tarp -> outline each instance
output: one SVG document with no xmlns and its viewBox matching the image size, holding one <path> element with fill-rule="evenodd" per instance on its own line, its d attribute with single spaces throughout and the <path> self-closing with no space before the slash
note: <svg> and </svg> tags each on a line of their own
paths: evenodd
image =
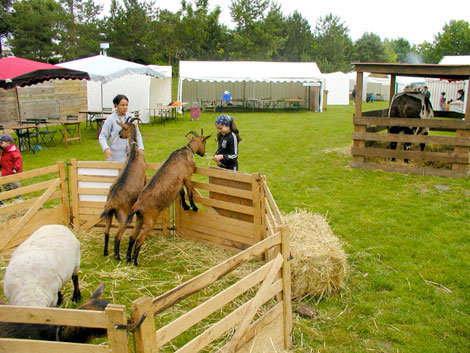
<svg viewBox="0 0 470 353">
<path fill-rule="evenodd" d="M 154 107 L 159 103 L 166 106 L 171 100 L 171 80 L 165 78 L 169 74 L 171 78 L 171 67 L 165 66 L 161 67 L 157 66 L 147 66 L 103 55 L 95 56 L 58 64 L 63 67 L 78 69 L 89 73 L 91 80 L 87 84 L 88 110 L 99 110 L 103 107 L 109 108 L 113 108 L 112 100 L 118 94 L 125 94 L 129 99 L 129 111 L 134 111 L 139 110 L 141 119 L 144 123 L 150 121 L 150 109 Z M 160 90 L 167 92 L 160 95 Z M 163 90 L 162 84 L 166 85 Z M 155 82 L 160 80 L 165 82 Z"/>
<path fill-rule="evenodd" d="M 439 63 L 439 64 L 444 65 L 470 65 L 470 55 L 454 55 L 452 56 L 444 56 Z"/>
<path fill-rule="evenodd" d="M 228 89 L 232 94 L 232 99 L 267 98 L 275 99 L 288 98 L 299 98 L 307 99 L 308 89 L 301 84 L 306 83 L 320 82 L 322 86 L 321 95 L 323 91 L 325 79 L 321 77 L 321 73 L 316 63 L 312 62 L 267 62 L 245 61 L 180 61 L 178 89 L 178 100 L 192 102 L 210 99 L 221 100 L 223 92 Z"/>
</svg>

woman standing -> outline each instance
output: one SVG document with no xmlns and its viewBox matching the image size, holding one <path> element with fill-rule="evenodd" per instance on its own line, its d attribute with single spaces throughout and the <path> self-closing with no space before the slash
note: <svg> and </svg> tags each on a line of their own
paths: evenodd
<svg viewBox="0 0 470 353">
<path fill-rule="evenodd" d="M 121 128 L 116 122 L 125 123 L 130 118 L 134 118 L 134 115 L 128 112 L 128 107 L 129 99 L 124 95 L 118 94 L 113 100 L 113 103 L 116 110 L 105 121 L 102 127 L 99 137 L 99 143 L 108 161 L 117 161 L 122 162 L 126 160 L 128 149 L 129 151 L 128 139 L 120 139 L 119 134 Z M 142 136 L 138 127 L 136 128 L 137 136 L 137 141 L 138 147 L 142 150 L 144 150 Z"/>
</svg>

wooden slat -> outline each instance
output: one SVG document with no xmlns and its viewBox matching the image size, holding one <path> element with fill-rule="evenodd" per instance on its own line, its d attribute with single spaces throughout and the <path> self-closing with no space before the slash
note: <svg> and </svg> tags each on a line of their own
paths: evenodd
<svg viewBox="0 0 470 353">
<path fill-rule="evenodd" d="M 234 196 L 251 200 L 253 199 L 253 193 L 254 192 L 245 190 L 212 184 L 202 183 L 203 182 L 192 181 L 192 185 L 197 188 L 200 189 L 214 192 L 221 193 L 227 195 Z"/>
<path fill-rule="evenodd" d="M 456 178 L 457 177 L 469 177 L 468 172 L 455 171 L 455 170 L 442 169 L 423 167 L 414 167 L 399 165 L 391 165 L 372 163 L 357 163 L 353 162 L 350 164 L 351 168 L 355 168 L 371 170 L 379 170 L 391 172 L 397 172 L 407 174 L 416 174 L 430 176 L 443 176 Z"/>
<path fill-rule="evenodd" d="M 32 352 L 39 353 L 45 352 L 50 353 L 65 353 L 63 352 L 72 353 L 111 353 L 111 349 L 107 346 L 101 345 L 96 345 L 82 344 L 59 342 L 54 342 L 30 340 L 0 339 L 0 352 L 30 353 Z"/>
<path fill-rule="evenodd" d="M 20 180 L 24 180 L 29 179 L 40 176 L 58 172 L 58 168 L 56 164 L 52 166 L 46 167 L 23 172 L 18 174 L 14 174 L 7 176 L 0 177 L 0 184 L 2 184 Z"/>
<path fill-rule="evenodd" d="M 74 229 L 80 229 L 79 202 L 78 189 L 77 172 L 78 164 L 81 164 L 75 159 L 71 159 L 71 164 L 69 169 L 70 189 L 71 196 L 72 222 Z"/>
<path fill-rule="evenodd" d="M 103 210 L 106 203 L 105 201 L 79 201 L 79 205 L 80 209 L 83 208 L 98 208 L 102 210 Z"/>
<path fill-rule="evenodd" d="M 75 326 L 78 322 L 80 327 L 103 328 L 107 328 L 107 325 L 105 313 L 100 311 L 68 309 L 50 308 L 4 305 L 0 307 L 0 322 L 28 323 L 62 325 Z"/>
<path fill-rule="evenodd" d="M 256 285 L 264 279 L 269 271 L 272 264 L 271 263 L 267 263 L 249 275 L 245 277 L 233 285 L 219 293 L 190 311 L 182 315 L 177 319 L 168 324 L 157 331 L 157 341 L 160 347 L 162 346 L 188 329 L 204 319 Z"/>
<path fill-rule="evenodd" d="M 200 203 L 205 206 L 209 206 L 237 212 L 249 215 L 254 215 L 254 208 L 250 206 L 245 206 L 228 202 L 216 200 L 204 197 L 197 196 L 193 195 L 194 202 Z"/>
<path fill-rule="evenodd" d="M 240 172 L 229 171 L 221 168 L 216 168 L 212 167 L 208 168 L 201 168 L 197 167 L 195 173 L 200 175 L 209 176 L 230 180 L 248 183 L 251 183 L 251 174 L 242 173 Z"/>
<path fill-rule="evenodd" d="M 241 344 L 242 339 L 249 327 L 255 315 L 258 311 L 262 304 L 266 302 L 269 297 L 270 292 L 274 279 L 282 265 L 284 260 L 280 253 L 276 258 L 270 262 L 271 264 L 270 269 L 259 289 L 254 298 L 250 302 L 245 311 L 242 319 L 228 346 L 227 352 L 234 353 Z"/>
<path fill-rule="evenodd" d="M 60 183 L 60 179 L 54 179 L 48 189 L 35 203 L 26 213 L 24 216 L 22 216 L 18 223 L 11 229 L 9 233 L 3 235 L 0 239 L 0 249 L 3 249 L 16 235 L 21 229 L 33 216 L 39 209 L 43 204 L 53 193 L 57 187 Z"/>
<path fill-rule="evenodd" d="M 207 234 L 206 232 L 200 232 L 196 231 L 192 228 L 183 228 L 179 227 L 178 234 L 182 234 L 186 238 L 198 241 L 202 241 L 208 244 L 215 246 L 220 246 L 227 249 L 232 250 L 241 250 L 246 249 L 252 245 L 256 243 L 256 241 L 254 238 L 250 241 L 247 237 L 243 242 L 232 239 Z"/>
<path fill-rule="evenodd" d="M 289 238 L 286 225 L 281 226 L 281 251 L 284 262 L 283 261 L 282 274 L 282 281 L 283 291 L 282 295 L 283 307 L 283 327 L 284 349 L 289 350 L 292 345 L 292 329 L 293 325 L 292 320 L 291 288 L 291 271 L 290 267 L 289 258 L 291 256 L 290 249 Z"/>
<path fill-rule="evenodd" d="M 354 155 L 363 155 L 369 157 L 380 157 L 387 158 L 406 159 L 424 161 L 446 162 L 449 163 L 455 162 L 462 163 L 469 163 L 469 155 L 464 153 L 459 154 L 454 152 L 444 153 L 446 152 L 417 151 L 413 151 L 396 150 L 381 148 L 374 148 L 370 147 L 362 148 L 354 147 L 354 145 L 351 149 L 351 153 Z"/>
<path fill-rule="evenodd" d="M 280 233 L 276 234 L 276 235 L 261 241 L 247 249 L 239 253 L 199 275 L 182 284 L 153 300 L 153 309 L 155 314 L 160 312 L 190 295 L 208 286 L 243 263 L 261 254 L 265 251 L 273 246 L 280 244 Z"/>
<path fill-rule="evenodd" d="M 29 193 L 40 191 L 49 188 L 52 184 L 56 184 L 56 183 L 59 179 L 55 178 L 50 180 L 29 185 L 8 191 L 2 192 L 1 195 L 4 199 L 15 197 L 19 195 L 23 195 Z"/>
<path fill-rule="evenodd" d="M 207 212 L 199 211 L 198 212 L 184 211 L 181 218 L 187 222 L 193 222 L 196 224 L 205 225 L 212 228 L 221 230 L 228 229 L 230 232 L 233 229 L 238 229 L 238 233 L 254 233 L 254 224 L 246 221 L 226 217 L 218 215 L 208 214 Z"/>
<path fill-rule="evenodd" d="M 39 197 L 35 197 L 27 200 L 22 200 L 21 202 L 3 205 L 0 209 L 0 215 L 7 214 L 23 210 L 29 208 L 36 202 Z M 61 191 L 57 191 L 51 195 L 47 201 L 57 199 L 61 197 Z"/>
<path fill-rule="evenodd" d="M 236 230 L 230 231 L 211 228 L 203 225 L 196 224 L 192 222 L 188 222 L 182 218 L 181 227 L 184 229 L 192 230 L 197 232 L 204 233 L 209 236 L 213 236 L 218 237 L 222 239 L 227 239 L 231 241 L 237 241 L 243 243 L 253 243 L 256 238 L 253 233 L 244 233 Z"/>
<path fill-rule="evenodd" d="M 124 162 L 120 162 L 100 161 L 77 161 L 77 168 L 81 168 L 100 169 L 122 169 Z"/>
<path fill-rule="evenodd" d="M 174 353 L 193 353 L 198 352 L 210 343 L 221 336 L 240 322 L 243 318 L 247 307 L 251 304 L 251 300 L 250 300 L 213 325 L 211 327 L 179 349 Z M 265 297 L 266 302 L 280 292 L 282 288 L 281 280 L 277 280 L 271 287 Z"/>
<path fill-rule="evenodd" d="M 78 190 L 78 195 L 100 195 L 104 196 L 108 195 L 109 188 L 85 188 L 79 187 Z"/>
<path fill-rule="evenodd" d="M 117 177 L 117 176 L 94 175 L 83 175 L 79 174 L 77 177 L 77 181 L 96 182 L 107 182 L 111 183 L 115 181 Z"/>
<path fill-rule="evenodd" d="M 394 141 L 399 142 L 422 143 L 431 144 L 437 144 L 457 146 L 470 146 L 470 138 L 457 137 L 439 136 L 432 136 L 400 134 L 388 134 L 368 133 L 364 132 L 360 133 L 356 132 L 352 134 L 353 141 L 371 141 L 390 142 Z"/>
<path fill-rule="evenodd" d="M 366 117 L 360 117 L 362 118 L 355 117 L 353 120 L 354 124 L 361 125 L 395 126 L 412 127 L 418 127 L 441 128 L 456 130 L 458 129 L 463 130 L 470 130 L 470 121 L 462 120 L 453 120 L 431 119 L 424 119 L 402 118 Z"/>
<path fill-rule="evenodd" d="M 263 177 L 263 178 L 265 182 L 264 184 L 265 194 L 271 208 L 275 216 L 278 223 L 282 223 L 282 215 L 267 184 L 266 179 L 266 177 Z"/>
</svg>

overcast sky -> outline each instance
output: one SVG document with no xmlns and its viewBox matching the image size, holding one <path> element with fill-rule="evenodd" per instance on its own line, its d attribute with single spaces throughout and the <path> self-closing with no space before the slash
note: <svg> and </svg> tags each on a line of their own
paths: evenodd
<svg viewBox="0 0 470 353">
<path fill-rule="evenodd" d="M 353 41 L 359 39 L 365 32 L 374 33 L 380 36 L 383 41 L 385 38 L 394 39 L 402 37 L 406 39 L 412 44 L 419 44 L 425 41 L 432 42 L 435 35 L 442 31 L 443 26 L 451 20 L 461 20 L 470 21 L 470 0 L 462 0 L 445 1 L 429 0 L 360 1 L 348 0 L 277 0 L 276 2 L 281 5 L 281 10 L 285 15 L 292 14 L 295 10 L 299 11 L 308 22 L 313 30 L 318 19 L 325 16 L 329 13 L 338 16 L 349 29 L 349 34 Z M 211 9 L 218 5 L 222 8 L 221 22 L 232 28 L 229 6 L 232 0 L 209 0 L 209 5 Z M 181 7 L 180 0 L 156 0 L 156 6 L 175 12 Z M 105 13 L 109 10 L 110 0 L 95 0 L 105 5 Z"/>
</svg>

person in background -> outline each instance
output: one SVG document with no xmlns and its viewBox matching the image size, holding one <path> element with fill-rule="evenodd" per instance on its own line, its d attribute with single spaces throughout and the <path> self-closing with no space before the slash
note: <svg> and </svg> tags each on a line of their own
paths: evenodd
<svg viewBox="0 0 470 353">
<path fill-rule="evenodd" d="M 23 163 L 21 154 L 18 147 L 13 143 L 13 138 L 10 134 L 5 134 L 0 136 L 0 146 L 2 150 L 0 163 L 1 173 L 2 176 L 6 176 L 14 174 L 21 173 L 23 169 Z M 14 189 L 19 188 L 21 182 L 17 181 L 12 182 L 3 184 L 4 191 L 8 191 Z M 0 200 L 0 205 L 3 205 L 3 200 Z M 21 195 L 16 198 L 21 200 Z"/>
<path fill-rule="evenodd" d="M 351 95 L 352 95 L 353 104 L 355 104 L 355 101 L 357 92 L 356 85 L 354 85 Z"/>
<path fill-rule="evenodd" d="M 458 96 L 456 100 L 458 101 L 462 101 L 463 103 L 464 99 L 464 91 L 463 89 L 459 89 L 457 92 Z"/>
<path fill-rule="evenodd" d="M 218 148 L 214 155 L 213 160 L 222 168 L 237 171 L 238 169 L 238 145 L 241 140 L 238 129 L 233 118 L 227 115 L 219 115 L 216 120 L 215 124 L 217 131 Z"/>
<path fill-rule="evenodd" d="M 441 92 L 440 100 L 439 101 L 439 105 L 441 110 L 446 110 L 445 106 L 444 105 L 446 102 L 446 96 L 445 98 L 446 93 L 445 92 Z"/>
<path fill-rule="evenodd" d="M 128 112 L 129 99 L 124 95 L 120 94 L 113 99 L 113 103 L 116 110 L 105 121 L 102 127 L 99 137 L 99 142 L 102 149 L 105 154 L 106 160 L 124 162 L 127 156 L 127 153 L 129 149 L 128 139 L 120 139 L 119 134 L 121 128 L 116 122 L 125 123 L 128 118 L 134 118 L 134 115 Z M 137 124 L 137 141 L 138 147 L 142 150 L 144 150 L 142 136 Z"/>
<path fill-rule="evenodd" d="M 430 91 L 429 91 L 427 86 L 423 86 L 421 90 L 421 93 L 425 95 L 424 96 L 428 98 L 429 100 L 431 96 L 431 95 Z"/>
</svg>

